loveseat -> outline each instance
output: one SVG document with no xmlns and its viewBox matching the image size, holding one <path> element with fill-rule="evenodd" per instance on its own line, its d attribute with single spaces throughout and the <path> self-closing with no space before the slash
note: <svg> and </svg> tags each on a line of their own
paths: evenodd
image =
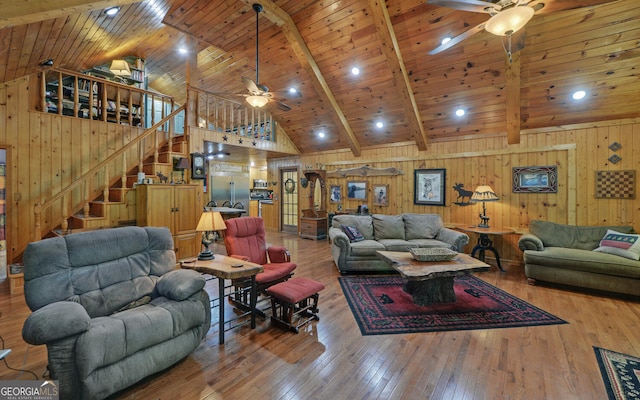
<svg viewBox="0 0 640 400">
<path fill-rule="evenodd" d="M 436 214 L 416 214 L 406 213 L 399 215 L 386 215 L 382 214 L 364 215 L 337 215 L 333 217 L 329 233 L 332 256 L 336 266 L 341 273 L 385 271 L 394 271 L 391 267 L 377 256 L 376 251 L 406 251 L 410 248 L 446 247 L 461 252 L 464 246 L 469 242 L 469 238 L 466 234 L 444 227 L 440 216 Z"/>
<path fill-rule="evenodd" d="M 171 232 L 165 228 L 123 227 L 99 230 L 46 239 L 29 244 L 24 254 L 25 297 L 28 306 L 33 312 L 24 323 L 22 334 L 24 339 L 30 344 L 47 346 L 49 371 L 52 379 L 59 381 L 60 399 L 102 399 L 150 375 L 165 369 L 185 357 L 197 347 L 209 329 L 211 316 L 209 296 L 204 289 L 205 279 L 195 271 L 176 269 L 176 261 Z"/>
<path fill-rule="evenodd" d="M 529 233 L 522 235 L 518 243 L 520 249 L 524 252 L 525 273 L 531 285 L 539 281 L 562 284 L 591 289 L 640 296 L 640 255 L 637 251 L 640 245 L 637 235 L 633 235 L 633 226 L 575 226 L 537 220 L 532 220 L 529 226 Z M 636 243 L 636 253 L 622 248 Z"/>
</svg>

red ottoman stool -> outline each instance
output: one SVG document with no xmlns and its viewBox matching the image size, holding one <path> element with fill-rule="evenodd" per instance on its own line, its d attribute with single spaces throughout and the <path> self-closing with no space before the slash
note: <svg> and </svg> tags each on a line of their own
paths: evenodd
<svg viewBox="0 0 640 400">
<path fill-rule="evenodd" d="M 296 277 L 283 282 L 279 283 L 266 289 L 267 293 L 271 296 L 272 308 L 272 315 L 271 320 L 272 324 L 293 332 L 298 333 L 298 328 L 314 319 L 319 320 L 317 307 L 319 298 L 318 292 L 324 289 L 324 285 L 317 281 L 302 277 Z M 296 320 L 294 324 L 294 317 Z"/>
</svg>

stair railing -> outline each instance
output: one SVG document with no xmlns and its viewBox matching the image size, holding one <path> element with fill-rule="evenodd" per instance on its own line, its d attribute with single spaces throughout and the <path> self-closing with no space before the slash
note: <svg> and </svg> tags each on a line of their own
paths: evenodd
<svg viewBox="0 0 640 400">
<path fill-rule="evenodd" d="M 68 186 L 47 200 L 41 203 L 34 204 L 34 219 L 35 223 L 34 236 L 33 240 L 37 241 L 41 240 L 42 236 L 41 215 L 43 210 L 47 210 L 57 201 L 62 199 L 62 217 L 61 225 L 62 229 L 66 231 L 68 227 L 67 220 L 70 216 L 65 197 L 74 189 L 84 184 L 85 200 L 83 210 L 86 217 L 89 213 L 89 207 L 90 189 L 88 181 L 93 176 L 102 169 L 108 166 L 117 158 L 122 156 L 122 181 L 126 184 L 126 172 L 127 168 L 126 159 L 126 152 L 138 145 L 151 134 L 156 133 L 159 127 L 176 117 L 181 112 L 187 108 L 183 105 L 169 114 L 108 157 L 75 180 Z M 142 161 L 144 151 L 143 146 L 139 145 L 139 151 L 140 157 L 139 166 L 142 167 Z M 105 172 L 106 189 L 108 192 L 108 172 Z M 158 142 L 157 135 L 155 135 L 155 142 L 154 144 L 157 150 Z"/>
</svg>

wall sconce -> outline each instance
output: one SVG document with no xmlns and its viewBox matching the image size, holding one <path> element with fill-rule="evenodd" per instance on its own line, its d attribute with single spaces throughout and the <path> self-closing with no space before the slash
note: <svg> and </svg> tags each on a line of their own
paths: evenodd
<svg viewBox="0 0 640 400">
<path fill-rule="evenodd" d="M 308 186 L 308 179 L 305 177 L 301 177 L 300 179 L 300 183 L 302 187 L 306 189 Z"/>
</svg>

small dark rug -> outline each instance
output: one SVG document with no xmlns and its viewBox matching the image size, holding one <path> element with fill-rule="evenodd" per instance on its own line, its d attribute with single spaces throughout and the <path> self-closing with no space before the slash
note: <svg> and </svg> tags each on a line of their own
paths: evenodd
<svg viewBox="0 0 640 400">
<path fill-rule="evenodd" d="M 615 400 L 640 399 L 640 358 L 631 356 L 600 348 L 594 346 L 594 350 L 605 385 L 609 400 Z"/>
<path fill-rule="evenodd" d="M 500 328 L 560 324 L 566 322 L 473 276 L 469 275 L 455 278 L 454 285 L 457 301 L 453 303 L 438 303 L 423 307 L 413 303 L 411 296 L 403 291 L 403 282 L 401 276 L 349 276 L 339 277 L 339 281 L 363 336 L 364 335 L 394 334 L 409 333 Z"/>
</svg>

